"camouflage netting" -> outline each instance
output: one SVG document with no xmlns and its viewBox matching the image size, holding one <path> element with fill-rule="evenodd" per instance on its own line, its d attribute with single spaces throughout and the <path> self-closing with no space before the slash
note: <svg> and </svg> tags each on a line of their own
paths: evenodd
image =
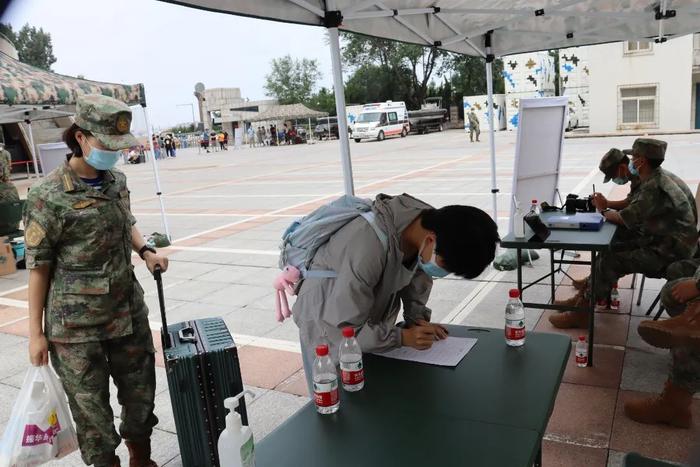
<svg viewBox="0 0 700 467">
<path fill-rule="evenodd" d="M 144 98 L 143 84 L 128 85 L 98 82 L 71 77 L 50 72 L 25 64 L 13 59 L 7 55 L 0 53 L 0 105 L 67 105 L 74 104 L 78 95 L 95 93 L 110 96 L 122 101 L 129 105 L 138 105 Z"/>
</svg>

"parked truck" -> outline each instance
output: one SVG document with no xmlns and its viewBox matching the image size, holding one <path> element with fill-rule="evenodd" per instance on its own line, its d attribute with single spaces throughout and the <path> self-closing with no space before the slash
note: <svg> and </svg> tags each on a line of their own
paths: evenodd
<svg viewBox="0 0 700 467">
<path fill-rule="evenodd" d="M 447 109 L 442 108 L 441 103 L 441 98 L 436 97 L 434 98 L 427 98 L 421 106 L 421 110 L 409 111 L 408 115 L 410 126 L 410 131 L 421 134 L 431 131 L 443 131 L 445 122 L 447 121 Z"/>
</svg>

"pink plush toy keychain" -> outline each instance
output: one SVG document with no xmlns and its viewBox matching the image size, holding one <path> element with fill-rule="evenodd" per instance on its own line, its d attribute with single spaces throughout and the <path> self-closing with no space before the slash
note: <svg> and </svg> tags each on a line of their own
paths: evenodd
<svg viewBox="0 0 700 467">
<path fill-rule="evenodd" d="M 286 294 L 295 295 L 294 286 L 299 280 L 301 276 L 300 270 L 293 266 L 286 266 L 273 282 L 273 286 L 276 290 L 275 301 L 275 307 L 276 317 L 278 322 L 283 322 L 285 318 L 289 318 L 291 314 Z"/>
</svg>

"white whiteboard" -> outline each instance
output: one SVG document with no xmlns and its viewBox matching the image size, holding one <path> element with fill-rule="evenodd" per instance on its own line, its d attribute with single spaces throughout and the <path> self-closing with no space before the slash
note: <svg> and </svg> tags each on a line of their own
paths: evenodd
<svg viewBox="0 0 700 467">
<path fill-rule="evenodd" d="M 559 204 L 556 192 L 558 187 L 561 157 L 563 150 L 564 134 L 568 104 L 568 97 L 560 97 L 520 99 L 519 108 L 519 121 L 515 155 L 513 183 L 512 192 L 520 204 L 521 210 L 527 213 L 532 199 L 537 199 L 539 203 L 547 202 L 551 205 Z M 515 201 L 511 198 L 510 232 L 513 232 L 513 221 L 515 210 Z"/>
</svg>

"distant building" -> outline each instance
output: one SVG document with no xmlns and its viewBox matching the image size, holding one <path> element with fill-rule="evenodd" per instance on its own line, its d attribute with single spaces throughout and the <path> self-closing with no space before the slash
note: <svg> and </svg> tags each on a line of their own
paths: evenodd
<svg viewBox="0 0 700 467">
<path fill-rule="evenodd" d="M 519 119 L 519 102 L 521 98 L 551 97 L 555 95 L 555 67 L 553 58 L 547 51 L 512 55 L 503 57 L 503 68 L 502 75 L 505 87 L 505 99 L 507 126 L 508 130 L 513 130 L 518 127 Z"/>
<path fill-rule="evenodd" d="M 258 114 L 278 104 L 277 99 L 272 99 L 252 101 L 242 97 L 240 88 L 218 88 L 206 89 L 202 83 L 197 83 L 194 94 L 198 101 L 199 107 L 200 119 L 204 124 L 205 128 L 211 128 L 215 124 L 221 124 L 224 131 L 233 134 L 236 127 L 244 128 L 244 123 L 249 121 Z"/>
<path fill-rule="evenodd" d="M 700 64 L 700 44 L 697 33 L 673 39 L 661 44 L 633 41 L 584 47 L 588 50 L 590 73 L 590 110 L 590 129 L 592 133 L 647 129 L 674 130 L 681 131 L 700 128 L 699 104 Z"/>
</svg>

